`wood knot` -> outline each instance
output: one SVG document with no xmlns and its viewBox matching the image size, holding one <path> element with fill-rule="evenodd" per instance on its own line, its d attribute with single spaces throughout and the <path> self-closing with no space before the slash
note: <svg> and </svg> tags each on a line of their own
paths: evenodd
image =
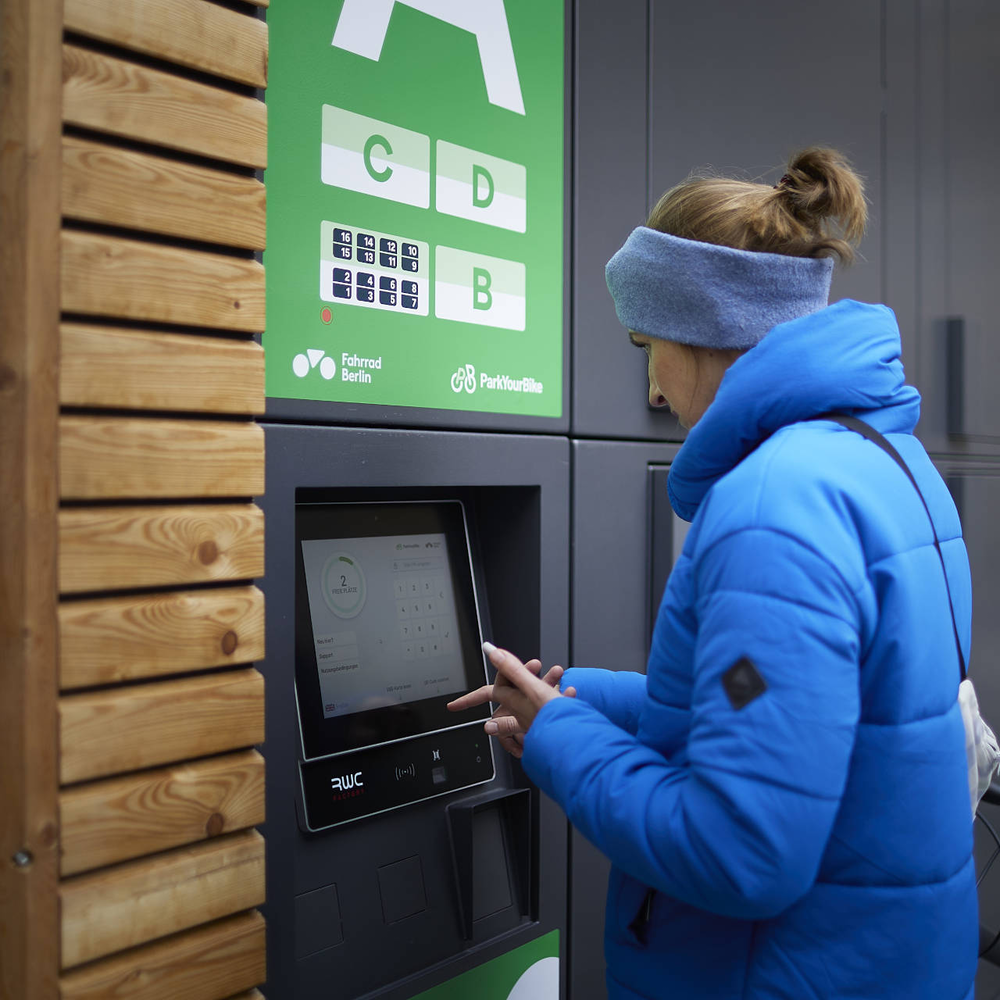
<svg viewBox="0 0 1000 1000">
<path fill-rule="evenodd" d="M 40 844 L 45 848 L 51 848 L 58 842 L 58 828 L 56 824 L 52 822 L 46 822 L 41 829 L 39 835 Z"/>
<path fill-rule="evenodd" d="M 233 304 L 235 309 L 237 309 L 237 310 L 241 308 L 241 304 L 239 300 L 235 300 Z"/>
<path fill-rule="evenodd" d="M 6 392 L 11 390 L 17 385 L 18 381 L 17 374 L 13 368 L 6 364 L 0 364 L 0 392 Z"/>
<path fill-rule="evenodd" d="M 212 837 L 217 836 L 223 832 L 225 824 L 224 816 L 220 812 L 215 812 L 207 820 L 205 828 L 207 836 Z"/>
<path fill-rule="evenodd" d="M 236 649 L 238 645 L 238 636 L 234 631 L 230 630 L 223 635 L 221 642 L 221 648 L 226 655 L 231 655 Z"/>
<path fill-rule="evenodd" d="M 219 556 L 218 545 L 212 540 L 207 540 L 200 543 L 197 549 L 197 554 L 198 558 L 202 564 L 207 566 L 212 564 Z"/>
</svg>

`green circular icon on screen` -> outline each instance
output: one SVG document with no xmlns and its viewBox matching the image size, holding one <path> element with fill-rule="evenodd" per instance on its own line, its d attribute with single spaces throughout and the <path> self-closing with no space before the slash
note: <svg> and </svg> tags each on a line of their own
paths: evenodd
<svg viewBox="0 0 1000 1000">
<path fill-rule="evenodd" d="M 322 572 L 322 591 L 325 602 L 331 611 L 340 618 L 353 618 L 362 610 L 366 597 L 366 581 L 360 564 L 352 557 L 345 553 L 335 553 L 327 559 Z"/>
</svg>

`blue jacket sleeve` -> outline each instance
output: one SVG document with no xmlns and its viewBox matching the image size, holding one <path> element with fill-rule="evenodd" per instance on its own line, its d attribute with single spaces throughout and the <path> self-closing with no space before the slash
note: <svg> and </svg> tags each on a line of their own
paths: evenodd
<svg viewBox="0 0 1000 1000">
<path fill-rule="evenodd" d="M 639 713 L 646 695 L 646 675 L 633 671 L 615 671 L 597 668 L 570 668 L 564 674 L 560 684 L 561 691 L 571 686 L 577 689 L 577 697 L 592 706 L 617 726 L 632 734 L 637 732 Z"/>
<path fill-rule="evenodd" d="M 542 708 L 527 735 L 523 763 L 532 780 L 563 806 L 571 821 L 620 868 L 646 884 L 696 907 L 744 919 L 763 919 L 783 911 L 812 887 L 843 793 L 859 715 L 860 610 L 852 588 L 832 564 L 801 541 L 771 530 L 750 528 L 718 540 L 693 566 L 698 625 L 687 754 L 678 766 L 580 699 L 556 699 Z M 743 657 L 751 661 L 767 688 L 742 707 L 727 694 L 726 674 Z M 648 710 L 642 725 L 657 712 L 655 684 L 651 673 Z"/>
</svg>

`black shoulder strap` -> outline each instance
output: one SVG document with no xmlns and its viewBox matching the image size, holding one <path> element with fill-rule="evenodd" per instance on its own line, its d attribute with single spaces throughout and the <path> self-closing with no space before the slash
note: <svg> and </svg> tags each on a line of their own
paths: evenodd
<svg viewBox="0 0 1000 1000">
<path fill-rule="evenodd" d="M 828 412 L 813 419 L 833 421 L 860 434 L 878 446 L 892 458 L 904 472 L 919 496 L 931 526 L 934 537 L 934 545 L 941 563 L 949 604 L 955 642 L 959 660 L 961 680 L 965 681 L 967 674 L 966 662 L 960 643 L 947 573 L 935 525 L 927 504 L 917 483 L 905 462 L 891 443 L 880 433 L 862 420 L 846 414 L 835 412 Z"/>
</svg>

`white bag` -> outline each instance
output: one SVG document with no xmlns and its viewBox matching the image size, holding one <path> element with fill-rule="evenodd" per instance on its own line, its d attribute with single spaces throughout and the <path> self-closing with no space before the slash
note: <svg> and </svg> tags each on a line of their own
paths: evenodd
<svg viewBox="0 0 1000 1000">
<path fill-rule="evenodd" d="M 993 732 L 980 715 L 977 697 L 971 680 L 967 677 L 960 682 L 958 698 L 965 730 L 965 741 L 970 799 L 973 821 L 980 802 L 1000 766 L 1000 748 Z"/>
</svg>

